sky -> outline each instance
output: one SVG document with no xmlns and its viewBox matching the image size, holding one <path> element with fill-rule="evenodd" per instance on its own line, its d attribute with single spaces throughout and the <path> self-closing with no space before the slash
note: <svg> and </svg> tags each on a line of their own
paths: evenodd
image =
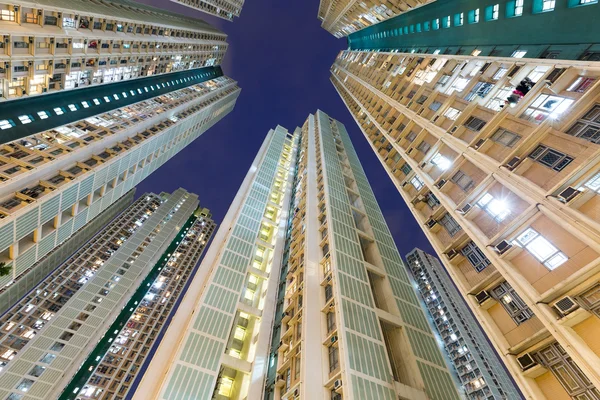
<svg viewBox="0 0 600 400">
<path fill-rule="evenodd" d="M 280 125 L 291 131 L 303 124 L 309 114 L 319 109 L 344 124 L 351 138 L 402 257 L 416 246 L 434 255 L 431 246 L 346 107 L 329 80 L 329 70 L 339 52 L 347 47 L 346 39 L 337 39 L 321 27 L 317 16 L 319 0 L 301 1 L 247 0 L 239 17 L 230 22 L 208 15 L 166 0 L 136 0 L 142 3 L 203 19 L 228 35 L 229 47 L 222 66 L 224 74 L 236 80 L 242 89 L 234 110 L 169 161 L 138 185 L 137 196 L 147 192 L 171 192 L 180 187 L 199 195 L 201 205 L 210 209 L 216 222 L 221 222 L 269 129 Z"/>
</svg>

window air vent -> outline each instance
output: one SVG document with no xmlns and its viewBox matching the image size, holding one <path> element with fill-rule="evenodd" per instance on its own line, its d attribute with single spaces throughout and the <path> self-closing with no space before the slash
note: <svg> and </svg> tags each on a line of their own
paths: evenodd
<svg viewBox="0 0 600 400">
<path fill-rule="evenodd" d="M 519 357 L 517 357 L 517 361 L 521 367 L 522 371 L 525 371 L 531 368 L 532 368 L 538 364 L 530 353 L 525 353 L 525 354 Z"/>
<path fill-rule="evenodd" d="M 566 203 L 570 202 L 570 201 L 582 192 L 579 190 L 569 186 L 559 194 L 558 195 L 557 197 L 561 202 Z"/>
<path fill-rule="evenodd" d="M 579 308 L 579 306 L 573 298 L 569 296 L 565 296 L 554 304 L 554 306 L 558 311 L 561 315 L 565 316 L 565 315 L 569 314 Z"/>
<path fill-rule="evenodd" d="M 512 245 L 505 240 L 503 240 L 494 247 L 495 251 L 499 253 L 500 254 L 502 254 L 509 250 L 512 246 Z"/>
</svg>

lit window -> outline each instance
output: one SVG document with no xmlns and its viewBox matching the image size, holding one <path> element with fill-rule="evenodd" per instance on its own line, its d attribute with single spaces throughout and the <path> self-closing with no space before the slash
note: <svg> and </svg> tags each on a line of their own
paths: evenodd
<svg viewBox="0 0 600 400">
<path fill-rule="evenodd" d="M 225 397 L 229 398 L 232 395 L 233 391 L 233 385 L 234 381 L 231 379 L 227 377 L 222 377 L 220 380 L 218 387 L 218 394 Z"/>
<path fill-rule="evenodd" d="M 480 13 L 479 8 L 478 8 L 474 10 L 474 23 L 478 23 L 479 21 L 480 16 L 479 11 Z"/>
<path fill-rule="evenodd" d="M 76 105 L 74 104 L 69 104 L 68 107 L 71 111 L 76 111 L 77 109 Z"/>
<path fill-rule="evenodd" d="M 148 92 L 148 87 L 144 87 L 145 92 Z"/>
<path fill-rule="evenodd" d="M 119 96 L 117 94 L 113 94 L 113 98 L 116 100 L 119 100 Z"/>
<path fill-rule="evenodd" d="M 0 121 L 0 129 L 4 130 L 7 129 L 11 128 L 16 125 L 11 121 L 13 120 L 6 119 L 2 119 L 4 120 Z"/>
<path fill-rule="evenodd" d="M 554 10 L 555 6 L 555 0 L 542 0 L 542 11 L 550 11 Z"/>
<path fill-rule="evenodd" d="M 127 98 L 127 96 L 126 92 L 122 92 L 122 94 L 123 98 Z"/>
<path fill-rule="evenodd" d="M 135 94 L 136 93 L 132 90 L 130 90 L 130 93 L 133 97 Z"/>
<path fill-rule="evenodd" d="M 524 0 L 516 0 L 515 3 L 514 15 L 517 16 L 521 16 L 523 13 L 523 6 Z"/>
<path fill-rule="evenodd" d="M 600 172 L 596 174 L 584 184 L 584 186 L 596 192 L 600 193 Z"/>
<path fill-rule="evenodd" d="M 237 326 L 234 333 L 234 338 L 238 340 L 243 341 L 245 337 L 246 331 L 243 327 Z"/>
<path fill-rule="evenodd" d="M 28 124 L 32 122 L 32 120 L 31 116 L 27 115 L 22 115 L 18 117 L 22 124 Z"/>
<path fill-rule="evenodd" d="M 443 170 L 447 170 L 450 166 L 451 165 L 451 161 L 447 158 L 442 155 L 439 152 L 435 154 L 431 160 L 431 163 L 436 166 Z"/>
<path fill-rule="evenodd" d="M 444 113 L 443 115 L 449 119 L 452 120 L 456 120 L 461 113 L 459 110 L 451 107 L 449 107 Z"/>
<path fill-rule="evenodd" d="M 38 112 L 38 115 L 42 120 L 48 118 L 49 116 L 47 112 L 45 111 L 42 111 Z"/>
<path fill-rule="evenodd" d="M 501 66 L 495 73 L 492 78 L 494 80 L 498 80 L 502 78 L 508 71 L 508 69 L 506 68 L 502 68 Z"/>
<path fill-rule="evenodd" d="M 414 186 L 416 190 L 420 190 L 424 185 L 424 183 L 419 177 L 415 175 L 410 181 L 410 183 Z"/>
<path fill-rule="evenodd" d="M 29 379 L 25 378 L 27 379 L 23 379 L 16 389 L 21 391 L 26 392 L 30 389 L 34 382 L 33 380 Z"/>
<path fill-rule="evenodd" d="M 567 91 L 575 92 L 579 93 L 583 93 L 589 88 L 593 85 L 596 80 L 596 78 L 583 77 L 579 76 L 567 89 Z"/>
<path fill-rule="evenodd" d="M 86 101 L 82 101 L 81 104 L 82 104 L 84 108 L 89 108 L 89 103 Z"/>
<path fill-rule="evenodd" d="M 107 104 L 108 103 L 110 102 L 110 98 L 106 96 L 104 96 L 104 100 Z"/>
<path fill-rule="evenodd" d="M 99 105 L 100 103 L 100 101 L 96 98 L 94 99 L 93 100 L 93 101 L 95 105 Z"/>
<path fill-rule="evenodd" d="M 524 247 L 539 261 L 545 265 L 548 269 L 553 270 L 568 260 L 565 254 L 560 251 L 546 239 L 533 229 L 529 228 L 516 238 L 517 243 Z"/>
<path fill-rule="evenodd" d="M 478 206 L 492 216 L 497 222 L 501 222 L 510 214 L 510 210 L 507 205 L 505 201 L 496 199 L 491 194 L 487 193 L 477 202 Z"/>
<path fill-rule="evenodd" d="M 141 89 L 138 88 L 137 90 L 139 94 L 142 94 L 143 93 Z"/>
<path fill-rule="evenodd" d="M 536 98 L 521 116 L 521 118 L 525 119 L 531 122 L 539 124 L 548 118 L 553 119 L 558 117 L 570 107 L 570 105 L 574 103 L 573 99 L 553 95 L 541 94 Z"/>
</svg>

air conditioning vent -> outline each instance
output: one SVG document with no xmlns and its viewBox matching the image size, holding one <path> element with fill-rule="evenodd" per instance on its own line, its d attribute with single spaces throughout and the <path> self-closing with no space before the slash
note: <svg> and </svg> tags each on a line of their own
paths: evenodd
<svg viewBox="0 0 600 400">
<path fill-rule="evenodd" d="M 450 260 L 457 256 L 458 252 L 455 250 L 453 249 L 445 253 L 448 258 Z"/>
<path fill-rule="evenodd" d="M 435 185 L 438 189 L 440 189 L 445 185 L 446 181 L 447 180 L 442 179 L 438 181 Z"/>
<path fill-rule="evenodd" d="M 339 336 L 336 335 L 332 336 L 330 340 L 332 344 L 337 342 L 338 338 L 338 337 Z"/>
<path fill-rule="evenodd" d="M 522 371 L 525 371 L 531 368 L 532 368 L 538 364 L 530 353 L 525 353 L 525 354 L 519 357 L 517 357 L 517 361 L 521 367 Z"/>
<path fill-rule="evenodd" d="M 566 296 L 554 303 L 554 307 L 558 310 L 560 314 L 564 316 L 571 313 L 572 312 L 579 308 L 579 306 L 575 300 L 571 297 L 570 296 Z"/>
<path fill-rule="evenodd" d="M 333 386 L 334 390 L 336 390 L 342 387 L 342 380 L 340 379 L 338 379 L 334 381 L 334 385 Z"/>
<path fill-rule="evenodd" d="M 478 149 L 485 143 L 486 139 L 479 139 L 474 146 L 475 149 Z"/>
<path fill-rule="evenodd" d="M 430 218 L 430 219 L 426 221 L 426 226 L 431 229 L 437 222 L 436 220 Z"/>
<path fill-rule="evenodd" d="M 506 165 L 505 163 L 505 167 L 512 171 L 513 170 L 517 167 L 521 160 L 519 157 L 513 157 Z"/>
<path fill-rule="evenodd" d="M 463 214 L 463 215 L 467 213 L 472 209 L 472 205 L 470 203 L 466 203 L 463 207 L 457 210 L 458 213 Z"/>
<path fill-rule="evenodd" d="M 557 198 L 562 202 L 567 204 L 569 202 L 582 192 L 579 190 L 569 186 L 559 194 L 558 194 Z"/>
<path fill-rule="evenodd" d="M 512 245 L 505 240 L 503 240 L 494 247 L 495 251 L 499 253 L 500 254 L 502 254 L 509 250 L 512 246 Z"/>
<path fill-rule="evenodd" d="M 488 292 L 484 290 L 476 294 L 475 297 L 479 304 L 481 304 L 491 297 L 490 296 Z"/>
</svg>

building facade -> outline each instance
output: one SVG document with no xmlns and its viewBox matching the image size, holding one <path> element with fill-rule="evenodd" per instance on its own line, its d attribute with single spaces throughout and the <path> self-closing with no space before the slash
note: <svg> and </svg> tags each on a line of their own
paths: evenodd
<svg viewBox="0 0 600 400">
<path fill-rule="evenodd" d="M 234 17 L 239 17 L 245 0 L 170 0 L 173 2 L 210 14 L 227 20 L 232 21 Z"/>
<path fill-rule="evenodd" d="M 470 400 L 520 399 L 522 396 L 512 380 L 468 308 L 465 302 L 440 263 L 436 258 L 420 249 L 415 248 L 405 256 L 408 269 L 411 273 L 428 312 L 430 319 L 445 347 L 449 362 L 455 370 L 466 397 Z"/>
<path fill-rule="evenodd" d="M 318 19 L 322 21 L 322 27 L 338 38 L 346 36 L 370 26 L 381 22 L 428 3 L 435 0 L 405 0 L 395 1 L 391 0 L 377 1 L 368 0 L 364 1 L 350 0 L 320 0 L 318 15 Z"/>
<path fill-rule="evenodd" d="M 510 57 L 492 57 L 474 52 L 472 56 L 391 52 L 341 51 L 332 68 L 332 82 L 447 269 L 525 396 L 532 399 L 600 399 L 600 348 L 596 339 L 600 329 L 597 295 L 600 278 L 600 222 L 596 206 L 598 198 L 599 151 L 595 118 L 600 106 L 600 63 L 585 60 L 523 59 L 518 53 Z M 512 107 L 505 106 L 508 96 L 517 95 Z"/>
<path fill-rule="evenodd" d="M 0 47 L 0 100 L 17 99 L 26 96 L 124 81 L 136 78 L 216 65 L 220 65 L 227 48 L 226 35 L 203 21 L 172 13 L 128 0 L 113 0 L 98 2 L 91 7 L 89 1 L 81 0 L 68 1 L 48 0 L 33 2 L 17 0 L 9 3 L 0 3 L 0 27 L 3 37 Z"/>
<path fill-rule="evenodd" d="M 236 197 L 201 267 L 204 276 L 199 274 L 183 301 L 180 313 L 175 316 L 134 399 L 172 399 L 187 393 L 196 398 L 235 399 L 395 399 L 399 398 L 449 400 L 459 396 L 351 143 L 343 125 L 319 111 L 292 134 L 280 127 L 270 131 Z"/>
<path fill-rule="evenodd" d="M 87 355 L 93 354 L 92 362 L 98 363 L 98 346 L 105 342 L 112 343 L 115 325 L 134 331 L 138 326 L 128 321 L 124 313 L 143 319 L 140 309 L 157 286 L 171 281 L 167 275 L 175 258 L 180 254 L 176 248 L 181 246 L 197 220 L 193 214 L 198 205 L 197 196 L 180 189 L 169 195 L 149 194 L 141 197 L 81 248 L 1 317 L 2 333 L 1 350 L 0 399 L 57 399 L 82 364 L 89 376 Z M 136 357 L 143 358 L 145 349 L 141 345 L 146 342 L 150 346 L 158 331 L 157 327 L 150 325 L 139 335 L 146 336 L 144 342 L 140 342 L 141 337 L 136 337 L 138 347 Z M 127 344 L 122 332 L 115 340 Z M 123 375 L 136 375 L 115 362 L 124 371 Z M 119 357 L 117 352 L 111 355 L 113 361 Z M 74 395 L 60 398 L 72 398 L 80 391 L 76 389 Z M 131 380 L 123 378 L 123 385 Z M 162 320 L 157 316 L 157 325 Z M 96 387 L 94 393 L 102 391 Z"/>
</svg>

